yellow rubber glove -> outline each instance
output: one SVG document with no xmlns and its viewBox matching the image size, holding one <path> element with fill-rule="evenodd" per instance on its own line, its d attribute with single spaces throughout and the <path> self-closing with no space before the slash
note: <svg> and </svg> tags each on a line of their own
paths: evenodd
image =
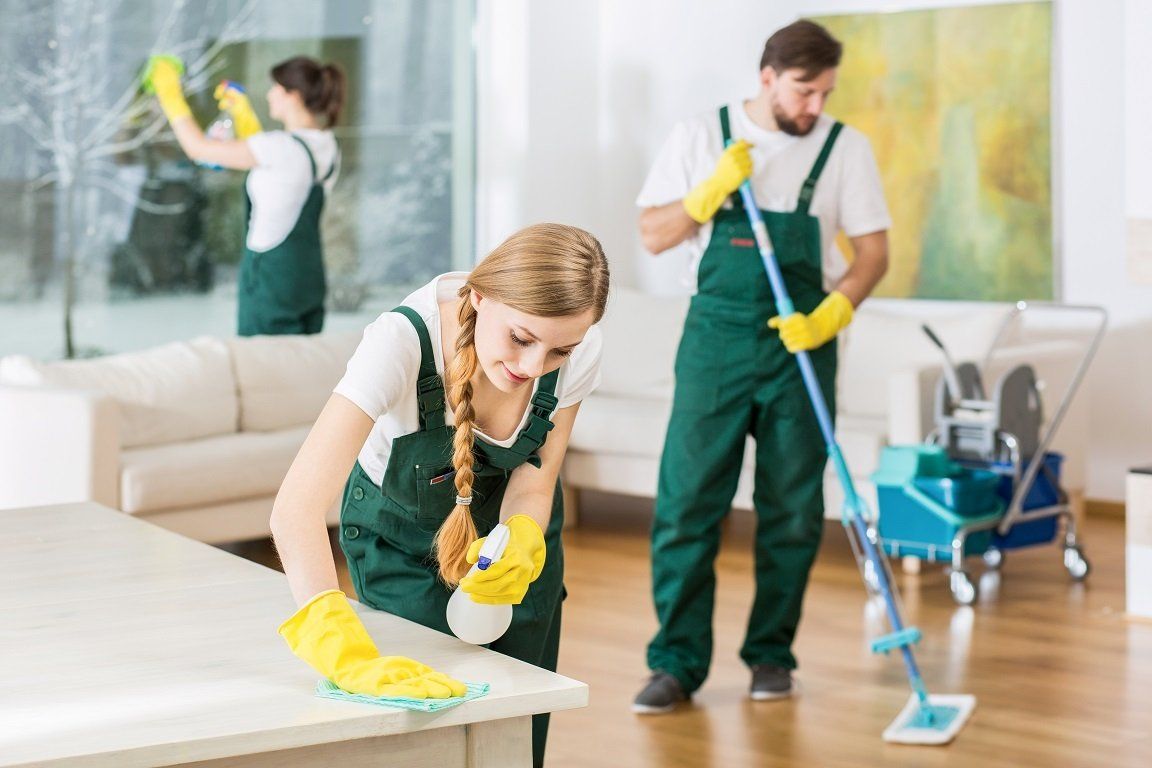
<svg viewBox="0 0 1152 768">
<path fill-rule="evenodd" d="M 474 602 L 487 605 L 520 604 L 525 596 L 530 584 L 539 577 L 546 559 L 546 549 L 544 535 L 538 523 L 528 515 L 514 515 L 504 522 L 509 529 L 509 540 L 502 557 L 484 570 L 473 573 L 460 580 L 460 589 L 469 594 Z M 472 543 L 466 556 L 468 562 L 472 564 L 476 562 L 486 537 L 478 539 Z"/>
<path fill-rule="evenodd" d="M 343 592 L 331 589 L 316 595 L 280 626 L 279 632 L 296 655 L 345 691 L 372 696 L 400 696 L 414 698 L 446 698 L 466 695 L 466 685 L 409 658 L 397 656 L 382 657 Z"/>
<path fill-rule="evenodd" d="M 721 156 L 711 177 L 697 185 L 682 201 L 685 210 L 692 219 L 702 224 L 710 220 L 725 201 L 752 173 L 753 165 L 749 151 L 751 145 L 743 140 L 738 140 L 727 147 Z"/>
<path fill-rule="evenodd" d="M 184 68 L 182 60 L 177 57 L 169 55 L 155 55 L 149 59 L 141 79 L 145 92 L 155 93 L 164 112 L 170 123 L 182 118 L 191 116 L 191 111 L 185 99 L 180 81 Z"/>
<path fill-rule="evenodd" d="M 782 340 L 788 352 L 793 353 L 818 348 L 833 338 L 852 321 L 854 313 L 853 305 L 847 297 L 838 291 L 833 291 L 808 315 L 797 312 L 786 318 L 778 316 L 771 318 L 768 322 L 769 328 L 778 329 Z"/>
<path fill-rule="evenodd" d="M 218 103 L 219 109 L 230 114 L 234 125 L 236 138 L 245 139 L 262 131 L 262 126 L 243 87 L 231 80 L 224 80 L 215 88 L 214 97 Z"/>
</svg>

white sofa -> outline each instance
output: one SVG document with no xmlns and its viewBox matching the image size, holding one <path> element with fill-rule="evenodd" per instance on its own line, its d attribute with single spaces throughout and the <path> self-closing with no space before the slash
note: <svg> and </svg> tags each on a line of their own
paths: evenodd
<svg viewBox="0 0 1152 768">
<path fill-rule="evenodd" d="M 24 356 L 8 356 L 0 361 L 0 508 L 93 500 L 211 544 L 267 536 L 272 501 L 290 464 L 344 369 L 361 336 L 357 333 L 220 339 L 207 337 L 96 359 L 43 363 Z M 329 524 L 337 523 L 338 509 L 329 510 Z"/>
<path fill-rule="evenodd" d="M 201 540 L 214 543 L 267 536 L 271 504 L 287 469 L 360 339 L 358 333 L 292 337 L 202 338 L 99 359 L 42 363 L 20 355 L 0 359 L 0 508 L 93 500 Z M 923 303 L 870 301 L 859 311 L 842 344 L 837 432 L 856 484 L 871 504 L 876 500 L 869 478 L 884 444 L 920 441 L 931 427 L 933 389 L 940 370 L 939 355 L 918 328 L 926 316 L 957 359 L 980 358 L 1009 308 L 1005 305 L 930 305 Z M 583 403 L 564 466 L 570 520 L 576 519 L 580 489 L 654 497 L 659 459 L 671 405 L 673 363 L 688 299 L 651 296 L 618 287 L 603 321 L 603 385 Z M 1060 340 L 1028 341 L 1017 339 L 997 359 L 997 368 L 1021 361 L 1033 362 L 1052 393 L 1062 393 L 1077 360 L 1076 345 Z M 1065 484 L 1075 499 L 1084 481 L 1085 408 L 1073 406 L 1055 445 L 1067 455 Z M 751 510 L 751 450 L 747 452 L 734 507 Z M 826 479 L 826 516 L 838 517 L 842 495 L 830 469 Z M 328 512 L 328 524 L 337 524 L 338 508 Z"/>
<path fill-rule="evenodd" d="M 1004 304 L 950 303 L 870 300 L 861 307 L 848 331 L 841 337 L 837 425 L 838 438 L 858 491 L 875 510 L 875 488 L 869 480 L 884 445 L 920 442 L 933 427 L 933 401 L 942 358 L 919 327 L 927 320 L 957 361 L 981 360 L 1012 306 Z M 575 520 L 581 489 L 650 497 L 655 496 L 661 449 L 671 408 L 674 359 L 689 298 L 646 295 L 627 288 L 615 288 L 602 325 L 604 344 L 601 387 L 584 402 L 572 434 L 564 469 L 569 518 Z M 1014 325 L 1014 334 L 999 345 L 989 378 L 1019 362 L 1031 362 L 1044 383 L 1045 413 L 1049 415 L 1072 377 L 1081 347 L 1073 341 L 1032 336 Z M 1085 469 L 1086 408 L 1074 400 L 1053 446 L 1066 454 L 1064 482 L 1074 500 L 1082 495 Z M 844 494 L 830 465 L 825 476 L 825 517 L 838 519 Z M 752 510 L 752 449 L 748 447 L 734 505 L 738 509 Z"/>
</svg>

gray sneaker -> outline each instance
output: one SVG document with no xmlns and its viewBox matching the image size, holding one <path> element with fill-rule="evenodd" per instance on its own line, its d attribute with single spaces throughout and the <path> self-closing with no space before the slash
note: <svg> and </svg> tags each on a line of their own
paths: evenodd
<svg viewBox="0 0 1152 768">
<path fill-rule="evenodd" d="M 671 674 L 658 670 L 653 673 L 643 689 L 636 696 L 631 708 L 633 713 L 642 714 L 661 714 L 671 712 L 681 703 L 687 701 L 689 697 L 684 691 L 679 681 Z"/>
<path fill-rule="evenodd" d="M 757 701 L 773 700 L 790 697 L 793 692 L 793 683 L 790 669 L 782 667 L 767 665 L 753 665 L 750 689 L 750 698 Z"/>
</svg>

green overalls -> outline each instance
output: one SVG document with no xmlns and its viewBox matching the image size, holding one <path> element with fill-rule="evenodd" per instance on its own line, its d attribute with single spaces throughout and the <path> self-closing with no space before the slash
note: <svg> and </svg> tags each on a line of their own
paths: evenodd
<svg viewBox="0 0 1152 768">
<path fill-rule="evenodd" d="M 802 598 L 823 528 L 822 478 L 827 453 L 796 362 L 766 321 L 778 313 L 740 196 L 732 196 L 733 207 L 717 211 L 710 240 L 699 265 L 697 294 L 692 298 L 675 364 L 676 383 L 673 408 L 661 462 L 652 536 L 652 571 L 654 598 L 660 629 L 648 647 L 648 667 L 673 674 L 689 694 L 697 689 L 707 676 L 713 648 L 712 624 L 715 584 L 714 564 L 721 538 L 720 522 L 729 511 L 742 465 L 746 436 L 752 434 L 756 445 L 754 504 L 757 516 L 755 547 L 756 593 L 740 657 L 749 665 L 797 666 L 790 649 L 800 617 Z M 763 211 L 775 253 L 797 311 L 809 313 L 824 299 L 819 221 L 808 212 L 813 191 L 842 125 L 835 124 L 800 192 L 797 209 L 790 213 Z M 809 354 L 833 414 L 837 347 L 834 340 Z M 725 144 L 730 138 L 727 107 L 719 115 Z"/>
<path fill-rule="evenodd" d="M 337 165 L 335 161 L 323 179 L 317 179 L 317 168 L 312 152 L 300 137 L 290 133 L 306 152 L 310 163 L 312 184 L 306 201 L 291 232 L 281 243 L 266 251 L 253 251 L 245 245 L 238 282 L 238 336 L 260 335 L 309 334 L 319 333 L 323 327 L 326 284 L 320 230 L 320 220 L 325 200 L 324 184 L 331 176 Z M 252 207 L 246 188 L 245 241 Z"/>
<path fill-rule="evenodd" d="M 394 439 L 382 486 L 376 486 L 358 462 L 345 488 L 341 516 L 341 542 L 359 601 L 371 606 L 451 635 L 445 611 L 451 592 L 439 579 L 436 561 L 431 554 L 435 534 L 456 504 L 452 460 L 454 427 L 444 424 L 446 401 L 442 379 L 436 370 L 431 338 L 420 314 L 405 305 L 393 310 L 406 315 L 418 332 L 422 351 L 417 388 L 420 430 Z M 563 588 L 564 555 L 561 540 L 564 507 L 558 480 L 545 538 L 547 555 L 543 570 L 520 605 L 514 606 L 511 626 L 505 635 L 488 646 L 493 650 L 551 671 L 557 667 Z M 480 536 L 486 536 L 499 521 L 501 505 L 510 473 L 525 462 L 540 467 L 538 450 L 553 427 L 550 417 L 558 402 L 554 394 L 558 370 L 541 378 L 531 402 L 529 419 L 510 448 L 496 447 L 478 438 L 475 442 L 476 463 L 471 512 Z M 542 766 L 549 715 L 533 716 L 533 764 Z"/>
</svg>

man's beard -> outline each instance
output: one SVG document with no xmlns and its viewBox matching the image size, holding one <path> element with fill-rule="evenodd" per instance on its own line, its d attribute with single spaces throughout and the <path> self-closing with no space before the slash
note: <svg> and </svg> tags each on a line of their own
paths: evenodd
<svg viewBox="0 0 1152 768">
<path fill-rule="evenodd" d="M 817 122 L 817 118 L 811 118 L 807 116 L 802 116 L 802 118 L 807 118 L 810 122 L 803 124 L 797 119 L 792 119 L 782 112 L 776 103 L 772 103 L 772 109 L 773 117 L 779 129 L 788 135 L 800 137 L 807 135 L 813 130 Z"/>
</svg>

